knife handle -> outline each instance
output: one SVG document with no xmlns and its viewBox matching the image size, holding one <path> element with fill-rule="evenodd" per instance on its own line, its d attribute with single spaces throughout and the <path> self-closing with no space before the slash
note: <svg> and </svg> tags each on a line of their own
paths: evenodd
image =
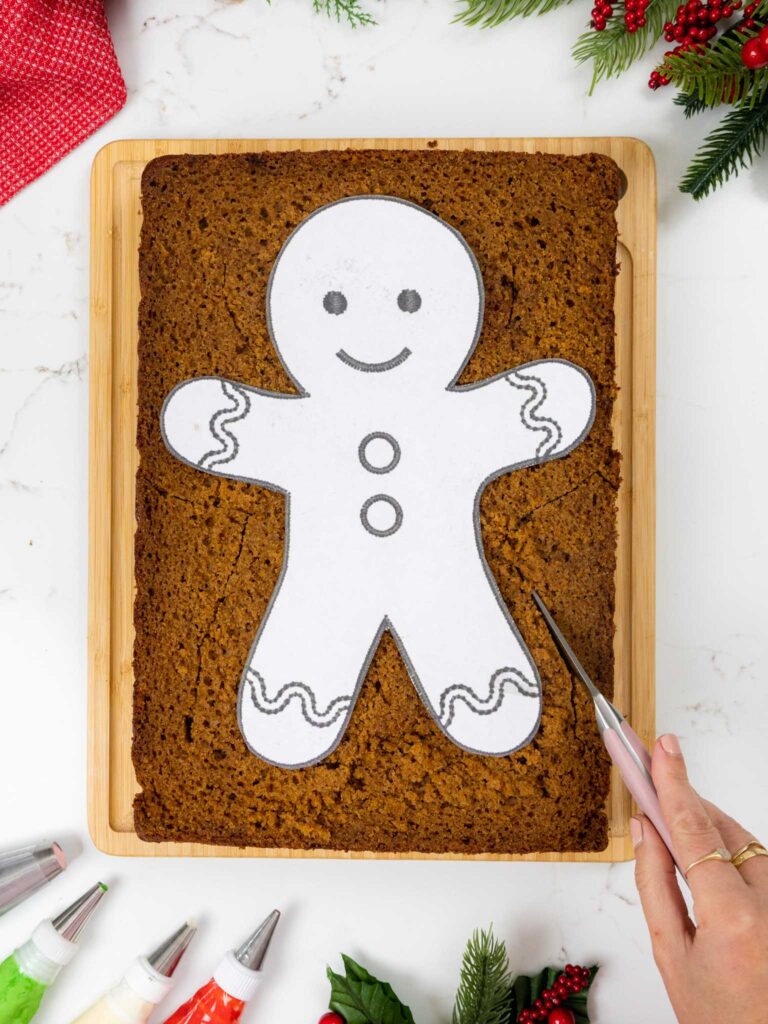
<svg viewBox="0 0 768 1024">
<path fill-rule="evenodd" d="M 622 728 L 628 741 L 638 754 L 647 770 L 642 772 L 627 749 L 618 733 L 612 727 L 605 730 L 603 738 L 608 753 L 615 765 L 619 768 L 624 782 L 639 808 L 651 821 L 676 862 L 670 835 L 662 815 L 657 793 L 650 775 L 651 757 L 637 735 L 626 722 L 622 722 Z"/>
</svg>

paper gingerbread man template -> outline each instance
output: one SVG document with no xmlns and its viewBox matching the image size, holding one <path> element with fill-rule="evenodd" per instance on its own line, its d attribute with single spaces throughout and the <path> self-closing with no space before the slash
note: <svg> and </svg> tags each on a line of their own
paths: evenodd
<svg viewBox="0 0 768 1024">
<path fill-rule="evenodd" d="M 286 495 L 286 539 L 282 574 L 250 652 L 239 687 L 239 723 L 248 747 L 265 761 L 291 769 L 323 760 L 342 738 L 374 652 L 384 631 L 393 635 L 416 688 L 439 728 L 460 747 L 479 754 L 503 756 L 530 742 L 540 725 L 541 687 L 537 670 L 503 601 L 484 557 L 479 525 L 479 499 L 486 485 L 498 475 L 567 455 L 589 433 L 594 417 L 594 387 L 587 373 L 569 362 L 553 359 L 529 363 L 474 385 L 455 384 L 475 346 L 482 326 L 484 293 L 477 261 L 460 233 L 415 204 L 387 196 L 356 196 L 320 208 L 292 231 L 273 266 L 268 288 L 267 315 L 272 341 L 299 394 L 279 394 L 213 376 L 182 382 L 167 396 L 162 412 L 162 433 L 171 453 L 194 468 L 280 491 Z"/>
</svg>

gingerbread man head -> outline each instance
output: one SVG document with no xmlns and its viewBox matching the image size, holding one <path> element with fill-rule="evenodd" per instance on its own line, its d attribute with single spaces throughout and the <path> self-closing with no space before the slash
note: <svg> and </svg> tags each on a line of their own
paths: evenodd
<svg viewBox="0 0 768 1024">
<path fill-rule="evenodd" d="M 293 231 L 274 264 L 268 289 L 267 312 L 272 339 L 284 365 L 301 390 L 310 393 L 387 379 L 396 387 L 407 377 L 445 388 L 458 377 L 477 341 L 483 317 L 483 285 L 476 259 L 460 233 L 430 213 L 409 202 L 385 196 L 364 195 L 342 200 L 320 208 Z"/>
</svg>

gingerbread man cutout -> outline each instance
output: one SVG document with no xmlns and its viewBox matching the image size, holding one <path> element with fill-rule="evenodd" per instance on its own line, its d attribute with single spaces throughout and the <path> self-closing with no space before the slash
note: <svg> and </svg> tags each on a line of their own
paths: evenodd
<svg viewBox="0 0 768 1024">
<path fill-rule="evenodd" d="M 162 434 L 171 453 L 194 468 L 277 490 L 286 495 L 286 543 L 281 577 L 247 659 L 239 690 L 239 723 L 249 748 L 265 761 L 291 769 L 319 763 L 340 743 L 382 632 L 392 633 L 420 696 L 440 729 L 464 750 L 503 757 L 528 743 L 538 730 L 541 705 L 540 678 L 486 564 L 479 529 L 479 499 L 488 482 L 501 474 L 565 456 L 587 436 L 595 414 L 594 386 L 584 370 L 560 359 L 529 363 L 477 384 L 455 385 L 476 344 L 483 322 L 483 284 L 475 256 L 458 231 L 416 205 L 391 197 L 357 196 L 320 208 L 291 233 L 274 264 L 268 288 L 267 315 L 272 341 L 299 394 L 280 394 L 213 377 L 182 382 L 167 396 L 162 412 Z"/>
</svg>

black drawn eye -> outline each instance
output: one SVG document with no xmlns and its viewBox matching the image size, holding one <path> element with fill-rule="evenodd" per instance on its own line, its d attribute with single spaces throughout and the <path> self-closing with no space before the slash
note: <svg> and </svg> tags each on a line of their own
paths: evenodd
<svg viewBox="0 0 768 1024">
<path fill-rule="evenodd" d="M 410 289 L 404 289 L 399 295 L 397 301 L 399 307 L 403 312 L 414 313 L 418 311 L 423 303 L 420 295 L 416 290 Z"/>
<path fill-rule="evenodd" d="M 325 296 L 323 300 L 323 305 L 327 313 L 338 316 L 344 313 L 348 306 L 347 300 L 343 293 L 336 291 L 329 291 Z"/>
</svg>

